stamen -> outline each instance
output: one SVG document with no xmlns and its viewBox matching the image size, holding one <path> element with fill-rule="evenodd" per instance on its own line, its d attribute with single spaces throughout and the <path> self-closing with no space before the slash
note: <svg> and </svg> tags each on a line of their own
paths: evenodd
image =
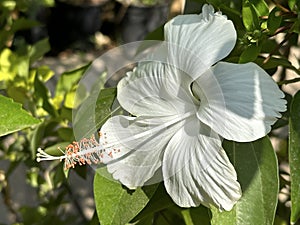
<svg viewBox="0 0 300 225">
<path fill-rule="evenodd" d="M 38 149 L 37 158 L 37 162 L 53 160 L 57 160 L 64 161 L 65 165 L 65 169 L 73 168 L 77 165 L 107 163 L 116 157 L 114 156 L 120 156 L 122 152 L 120 147 L 120 143 L 108 143 L 107 138 L 107 134 L 99 132 L 100 141 L 98 143 L 93 135 L 91 138 L 84 138 L 78 142 L 74 142 L 65 147 L 65 152 L 59 148 L 57 149 L 64 154 L 60 156 L 53 156 L 47 153 L 39 147 Z M 131 136 L 123 140 L 121 144 L 130 141 L 137 140 L 146 136 L 154 134 L 168 127 L 193 115 L 194 115 L 194 112 L 188 112 L 171 120 L 154 128 L 145 131 Z"/>
<path fill-rule="evenodd" d="M 106 154 L 101 144 L 97 142 L 94 136 L 90 137 L 92 138 L 85 138 L 78 142 L 73 141 L 73 143 L 66 146 L 65 151 L 62 151 L 59 147 L 58 149 L 65 155 L 59 156 L 53 156 L 47 153 L 39 147 L 37 155 L 37 160 L 38 162 L 51 160 L 60 160 L 60 161 L 64 160 L 65 164 L 65 169 L 74 168 L 76 164 L 81 165 L 90 164 L 94 163 L 95 164 L 101 163 L 103 162 L 104 154 L 105 154 L 111 157 L 110 153 Z"/>
</svg>

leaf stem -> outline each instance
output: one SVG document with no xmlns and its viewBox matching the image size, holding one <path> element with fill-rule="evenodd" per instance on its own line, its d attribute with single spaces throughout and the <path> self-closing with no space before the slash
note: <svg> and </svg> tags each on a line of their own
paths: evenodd
<svg viewBox="0 0 300 225">
<path fill-rule="evenodd" d="M 181 213 L 185 222 L 186 225 L 194 225 L 192 218 L 190 214 L 190 213 L 189 209 L 185 209 L 181 211 Z"/>
</svg>

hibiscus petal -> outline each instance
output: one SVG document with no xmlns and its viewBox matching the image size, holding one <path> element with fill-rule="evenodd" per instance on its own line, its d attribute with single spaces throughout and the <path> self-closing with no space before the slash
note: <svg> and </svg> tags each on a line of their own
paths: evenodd
<svg viewBox="0 0 300 225">
<path fill-rule="evenodd" d="M 234 64 L 221 62 L 217 64 L 196 80 L 197 85 L 193 85 L 193 89 L 201 99 L 201 103 L 197 115 L 200 120 L 212 128 L 216 132 L 226 139 L 243 142 L 253 141 L 262 137 L 271 131 L 271 126 L 281 116 L 279 112 L 286 111 L 286 101 L 282 99 L 284 95 L 272 78 L 262 69 L 254 63 L 240 64 Z"/>
<path fill-rule="evenodd" d="M 214 205 L 221 210 L 230 210 L 241 196 L 241 190 L 238 182 L 236 173 L 225 152 L 222 148 L 220 140 L 216 134 L 212 132 L 209 128 L 194 117 L 186 122 L 185 126 L 174 135 L 167 146 L 163 159 L 163 163 L 162 167 L 163 171 L 164 183 L 167 191 L 177 205 L 184 207 L 193 207 L 202 204 L 206 206 Z"/>
<path fill-rule="evenodd" d="M 228 55 L 234 47 L 236 40 L 236 32 L 232 22 L 219 12 L 215 13 L 213 7 L 210 5 L 203 5 L 202 12 L 200 15 L 181 15 L 174 18 L 165 25 L 165 39 L 169 45 L 169 51 L 170 63 L 174 65 L 195 79 L 208 69 L 211 66 Z"/>
<path fill-rule="evenodd" d="M 100 142 L 106 150 L 104 151 L 111 157 L 104 157 L 104 161 L 107 165 L 108 171 L 113 174 L 114 179 L 118 180 L 123 184 L 129 188 L 133 188 L 144 185 L 146 181 L 152 178 L 157 169 L 161 166 L 162 152 L 171 137 L 177 130 L 181 119 L 180 117 L 141 118 L 122 116 L 114 116 L 107 121 L 102 127 L 100 132 L 101 132 Z M 163 179 L 159 176 L 153 178 L 153 182 L 159 182 Z"/>
<path fill-rule="evenodd" d="M 192 99 L 189 86 L 191 82 L 188 76 L 184 75 L 180 76 L 180 81 L 173 76 L 175 69 L 168 65 L 158 62 L 142 63 L 132 71 L 127 73 L 127 76 L 122 79 L 119 83 L 117 97 L 122 107 L 133 115 L 138 116 L 168 116 L 181 114 L 191 110 L 196 111 L 196 109 Z"/>
</svg>

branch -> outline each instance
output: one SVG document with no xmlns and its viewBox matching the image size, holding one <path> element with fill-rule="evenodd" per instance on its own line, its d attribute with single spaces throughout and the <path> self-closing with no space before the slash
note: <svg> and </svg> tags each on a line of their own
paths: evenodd
<svg viewBox="0 0 300 225">
<path fill-rule="evenodd" d="M 300 81 L 300 78 L 293 78 L 295 79 L 286 80 L 278 82 L 278 85 L 285 85 L 298 82 Z"/>
</svg>

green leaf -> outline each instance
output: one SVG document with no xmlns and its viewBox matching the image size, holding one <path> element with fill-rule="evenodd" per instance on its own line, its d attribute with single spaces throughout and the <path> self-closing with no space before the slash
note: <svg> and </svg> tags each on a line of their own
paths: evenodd
<svg viewBox="0 0 300 225">
<path fill-rule="evenodd" d="M 22 104 L 23 105 L 28 105 L 28 90 L 25 89 L 27 88 L 21 85 L 17 86 L 18 85 L 13 86 L 11 85 L 6 88 L 7 94 L 7 95 L 15 101 Z M 16 83 L 17 82 L 13 83 L 16 84 Z"/>
<path fill-rule="evenodd" d="M 81 91 L 83 91 L 82 95 L 86 95 L 86 91 L 85 89 L 83 90 L 84 86 L 77 87 L 78 85 L 79 80 L 83 77 L 83 75 L 87 70 L 89 68 L 90 64 L 89 64 L 77 69 L 63 73 L 60 77 L 56 86 L 55 96 L 55 100 L 58 106 L 64 99 L 64 105 L 68 108 L 72 108 L 74 107 L 75 99 L 75 95 Z"/>
<path fill-rule="evenodd" d="M 267 16 L 269 13 L 269 8 L 267 4 L 264 0 L 253 0 L 249 1 L 254 7 L 256 11 L 258 16 Z"/>
<path fill-rule="evenodd" d="M 280 27 L 282 19 L 282 16 L 281 16 L 277 14 L 281 11 L 276 6 L 270 13 L 268 17 L 267 26 L 271 33 L 273 33 Z"/>
<path fill-rule="evenodd" d="M 71 143 L 69 142 L 62 142 L 58 143 L 44 149 L 44 151 L 48 154 L 55 156 L 59 156 L 63 155 L 63 152 L 62 152 L 58 149 L 61 148 L 61 150 L 64 151 L 66 146 L 67 146 Z"/>
<path fill-rule="evenodd" d="M 254 142 L 246 143 L 240 143 L 229 141 L 224 141 L 224 147 L 237 172 L 239 182 L 240 182 L 242 190 L 242 197 L 230 212 L 220 212 L 215 208 L 212 209 L 212 225 L 228 224 L 241 225 L 252 225 L 256 224 L 263 225 L 272 225 L 274 220 L 279 186 L 277 160 L 276 155 L 270 142 L 268 137 L 265 137 Z"/>
<path fill-rule="evenodd" d="M 94 179 L 94 194 L 97 212 L 99 219 L 101 225 L 123 225 L 127 223 L 144 208 L 147 203 L 154 193 L 157 187 L 157 185 L 146 186 L 142 188 L 138 188 L 135 190 L 129 190 L 116 181 L 114 181 L 112 177 L 107 178 L 99 174 L 98 170 Z M 104 172 L 106 170 L 100 169 Z"/>
<path fill-rule="evenodd" d="M 55 73 L 47 66 L 41 66 L 37 68 L 36 71 L 40 77 L 41 77 L 44 82 L 48 81 Z"/>
<path fill-rule="evenodd" d="M 156 190 L 156 191 L 152 197 L 149 202 L 146 206 L 131 222 L 134 222 L 139 221 L 157 212 L 170 207 L 171 206 L 175 206 L 175 204 L 169 195 L 166 191 L 163 183 L 160 183 Z"/>
<path fill-rule="evenodd" d="M 174 205 L 164 210 L 157 212 L 154 217 L 154 224 L 163 225 L 175 225 L 173 224 L 180 225 L 186 225 L 181 213 L 181 208 L 176 205 Z"/>
<path fill-rule="evenodd" d="M 45 39 L 39 41 L 35 44 L 34 45 L 29 47 L 29 53 L 28 53 L 30 58 L 30 62 L 32 63 L 41 58 L 46 53 L 50 50 L 50 45 L 48 39 L 49 38 L 45 38 Z"/>
<path fill-rule="evenodd" d="M 260 52 L 260 47 L 256 45 L 251 45 L 247 47 L 242 53 L 239 60 L 239 63 L 245 63 L 255 61 L 258 56 Z"/>
<path fill-rule="evenodd" d="M 133 223 L 135 225 L 153 225 L 153 215 L 151 215 L 142 219 L 137 222 Z M 132 224 L 131 222 L 130 225 Z"/>
<path fill-rule="evenodd" d="M 6 10 L 9 11 L 13 11 L 15 8 L 17 3 L 15 2 L 17 1 L 11 0 L 3 0 L 2 2 L 1 0 L 0 7 L 0 8 L 6 11 Z"/>
<path fill-rule="evenodd" d="M 223 1 L 220 2 L 222 3 L 216 4 L 215 8 L 217 9 L 219 8 L 222 13 L 228 17 L 234 24 L 237 30 L 243 30 L 243 24 L 241 16 L 241 10 L 239 9 L 243 8 L 241 6 L 242 2 L 237 1 L 233 3 L 233 2 L 228 3 L 230 4 L 225 4 L 227 3 Z M 239 6 L 232 7 L 232 4 L 236 4 Z M 207 2 L 209 2 L 208 0 Z"/>
<path fill-rule="evenodd" d="M 294 23 L 291 29 L 290 28 L 291 32 L 294 32 L 300 34 L 300 24 L 299 20 L 300 16 L 298 14 L 298 17 L 296 21 Z M 300 6 L 299 7 L 300 9 Z"/>
<path fill-rule="evenodd" d="M 291 105 L 290 114 L 290 124 L 289 128 L 290 133 L 289 142 L 289 160 L 290 166 L 291 186 L 291 224 L 295 224 L 300 217 L 300 201 L 299 203 L 300 195 L 300 139 L 300 91 L 298 91 L 294 97 Z"/>
<path fill-rule="evenodd" d="M 98 127 L 100 128 L 111 115 L 112 117 L 112 106 L 116 97 L 117 93 L 117 88 L 105 88 L 107 89 L 102 89 L 100 93 L 96 103 L 95 114 L 95 120 Z"/>
<path fill-rule="evenodd" d="M 293 10 L 294 10 L 296 4 L 296 0 L 289 0 L 288 3 L 290 9 Z"/>
<path fill-rule="evenodd" d="M 1 104 L 0 111 L 0 136 L 1 136 L 20 130 L 31 126 L 40 123 L 40 121 L 30 115 L 29 114 L 29 113 L 22 109 L 21 104 L 16 103 L 12 101 L 13 100 L 8 98 L 1 95 L 0 96 L 0 106 Z"/>
<path fill-rule="evenodd" d="M 57 112 L 52 103 L 51 99 L 51 95 L 49 91 L 46 87 L 45 85 L 40 79 L 38 75 L 36 75 L 35 78 L 34 83 L 35 93 L 36 97 L 40 98 L 42 101 L 42 105 L 43 109 L 47 111 L 48 113 L 54 117 L 57 117 Z"/>
<path fill-rule="evenodd" d="M 29 19 L 25 18 L 20 18 L 16 20 L 15 20 L 11 27 L 11 32 L 14 33 L 17 31 L 21 30 L 25 30 L 36 26 L 40 25 L 40 23 L 34 20 Z"/>
<path fill-rule="evenodd" d="M 68 127 L 62 127 L 57 130 L 58 134 L 58 135 L 62 140 L 72 142 L 75 138 L 73 134 L 73 129 Z"/>
<path fill-rule="evenodd" d="M 6 80 L 4 81 L 10 80 L 14 80 L 15 82 L 15 78 L 17 74 L 25 77 L 28 75 L 29 65 L 29 57 L 27 56 L 20 56 L 10 50 L 11 49 L 6 48 L 0 53 L 0 80 Z"/>
<path fill-rule="evenodd" d="M 164 39 L 164 26 L 162 25 L 160 26 L 153 31 L 149 33 L 148 33 L 144 39 L 145 40 L 154 40 L 163 41 Z"/>
<path fill-rule="evenodd" d="M 61 75 L 58 81 L 56 88 L 56 95 L 65 95 L 65 93 L 69 92 L 78 82 L 81 78 L 84 73 L 88 68 L 91 65 L 89 64 L 80 68 L 70 71 L 65 72 L 62 74 Z"/>
<path fill-rule="evenodd" d="M 73 111 L 73 128 L 76 139 L 81 139 L 84 137 L 89 137 L 97 132 L 107 119 L 108 119 L 120 109 L 120 107 L 116 107 L 113 111 L 112 107 L 114 100 L 116 96 L 116 88 L 109 88 L 100 90 L 99 94 L 99 87 L 97 90 L 93 88 L 92 92 L 89 96 L 89 98 L 84 101 L 76 111 Z M 100 85 L 97 83 L 96 88 Z"/>
<path fill-rule="evenodd" d="M 44 135 L 46 128 L 46 123 L 42 123 L 37 126 L 36 126 L 31 135 L 30 139 L 30 143 L 31 155 L 32 159 L 35 159 L 36 157 L 37 150 L 38 148 L 41 144 L 43 137 L 44 139 Z"/>
<path fill-rule="evenodd" d="M 242 15 L 243 23 L 247 31 L 253 31 L 257 29 L 259 29 L 259 22 L 257 13 L 255 9 L 251 3 L 247 0 L 243 0 Z"/>
</svg>

